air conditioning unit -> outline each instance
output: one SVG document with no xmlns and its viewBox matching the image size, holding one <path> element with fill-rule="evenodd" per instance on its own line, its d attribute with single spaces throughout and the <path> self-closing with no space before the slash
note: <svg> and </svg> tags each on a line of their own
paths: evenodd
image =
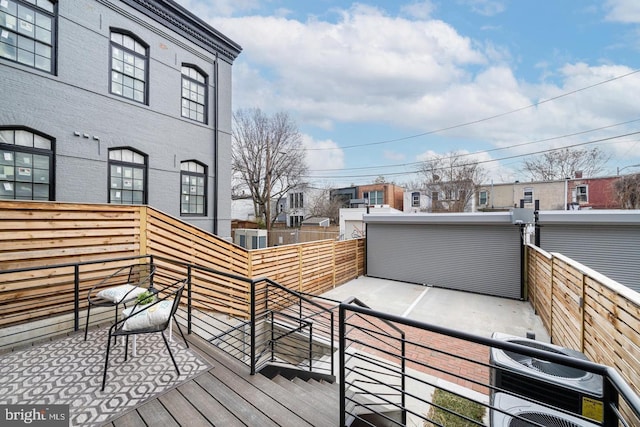
<svg viewBox="0 0 640 427">
<path fill-rule="evenodd" d="M 603 418 L 603 380 L 601 376 L 586 371 L 513 352 L 492 348 L 490 353 L 491 371 L 491 384 L 499 389 L 494 391 L 507 391 L 531 400 L 540 402 L 601 422 Z M 588 361 L 585 355 L 574 350 L 547 343 L 500 333 L 494 333 L 491 338 Z"/>
<path fill-rule="evenodd" d="M 492 399 L 491 421 L 491 427 L 530 427 L 538 424 L 547 427 L 596 427 L 599 425 L 569 414 L 564 413 L 542 405 L 529 401 L 504 393 L 495 393 Z M 515 416 L 521 417 L 523 419 L 515 418 Z M 530 424 L 528 421 L 536 424 Z M 500 410 L 508 414 L 498 411 Z"/>
</svg>

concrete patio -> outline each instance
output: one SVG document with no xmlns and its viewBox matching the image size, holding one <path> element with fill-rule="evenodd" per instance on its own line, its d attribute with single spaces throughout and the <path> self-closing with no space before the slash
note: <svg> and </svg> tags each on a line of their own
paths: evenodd
<svg viewBox="0 0 640 427">
<path fill-rule="evenodd" d="M 517 336 L 525 337 L 528 332 L 534 333 L 537 340 L 549 342 L 550 338 L 542 323 L 529 302 L 431 287 L 383 279 L 362 276 L 321 295 L 336 300 L 343 300 L 354 295 L 373 309 L 409 318 L 415 320 L 483 336 L 490 337 L 493 332 L 500 332 Z"/>
</svg>

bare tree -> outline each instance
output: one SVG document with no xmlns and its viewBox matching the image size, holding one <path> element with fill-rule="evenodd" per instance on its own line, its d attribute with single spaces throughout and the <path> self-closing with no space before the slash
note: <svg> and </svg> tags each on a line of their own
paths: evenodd
<svg viewBox="0 0 640 427">
<path fill-rule="evenodd" d="M 583 176 L 587 177 L 591 177 L 595 176 L 603 170 L 604 166 L 611 156 L 596 147 L 591 149 L 567 148 L 551 151 L 530 159 L 524 161 L 524 170 L 529 173 L 532 180 L 548 181 L 574 177 L 576 172 L 582 172 Z"/>
<path fill-rule="evenodd" d="M 640 209 L 640 174 L 633 174 L 631 175 L 621 176 L 614 184 L 614 188 L 619 199 L 620 205 L 623 209 Z"/>
<path fill-rule="evenodd" d="M 330 198 L 331 190 L 330 186 L 321 189 L 309 203 L 307 207 L 307 212 L 309 217 L 326 217 L 330 219 L 332 223 L 337 224 L 339 223 L 339 211 L 342 206 L 342 200 L 339 198 Z"/>
<path fill-rule="evenodd" d="M 441 156 L 437 155 L 428 159 L 421 164 L 418 171 L 423 179 L 421 187 L 431 199 L 431 212 L 464 212 L 474 195 L 475 189 L 486 176 L 486 172 L 478 163 L 473 161 L 460 152 L 452 152 Z"/>
<path fill-rule="evenodd" d="M 233 114 L 233 134 L 232 167 L 233 171 L 248 191 L 253 201 L 256 218 L 261 218 L 269 231 L 277 216 L 276 210 L 272 210 L 272 201 L 281 199 L 290 190 L 302 184 L 304 175 L 307 170 L 304 153 L 301 149 L 302 140 L 297 126 L 287 113 L 281 112 L 269 117 L 258 108 L 248 110 L 239 110 Z"/>
</svg>

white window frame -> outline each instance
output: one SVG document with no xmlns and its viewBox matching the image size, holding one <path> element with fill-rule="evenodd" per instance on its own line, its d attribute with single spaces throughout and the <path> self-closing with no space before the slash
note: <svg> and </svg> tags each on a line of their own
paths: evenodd
<svg viewBox="0 0 640 427">
<path fill-rule="evenodd" d="M 576 199 L 575 201 L 579 203 L 588 203 L 588 187 L 587 183 L 582 185 L 577 185 L 575 188 Z M 584 192 L 579 191 L 584 188 Z"/>
<path fill-rule="evenodd" d="M 484 190 L 483 190 L 479 192 L 479 196 L 478 201 L 479 199 L 479 205 L 483 206 L 488 204 L 488 191 Z M 483 200 L 484 198 L 484 202 Z"/>
</svg>

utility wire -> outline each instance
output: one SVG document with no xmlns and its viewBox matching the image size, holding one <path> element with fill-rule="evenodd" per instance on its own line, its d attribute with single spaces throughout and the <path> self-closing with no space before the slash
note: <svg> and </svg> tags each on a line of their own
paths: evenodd
<svg viewBox="0 0 640 427">
<path fill-rule="evenodd" d="M 468 156 L 475 156 L 475 155 L 516 148 L 528 145 L 551 141 L 581 135 L 628 124 L 640 121 L 640 118 L 614 124 L 568 134 L 531 141 L 515 144 L 504 147 L 500 147 L 468 153 L 463 153 L 446 157 L 442 157 L 443 160 Z M 414 162 L 389 165 L 373 166 L 336 169 L 315 169 L 309 171 L 311 172 L 320 172 L 342 170 L 341 171 L 374 169 L 416 166 L 422 163 L 422 161 L 418 161 Z M 523 155 L 534 154 L 532 153 L 528 153 Z"/>
<path fill-rule="evenodd" d="M 557 151 L 570 148 L 614 140 L 619 138 L 636 135 L 640 134 L 640 130 L 635 132 L 609 137 L 565 146 L 557 148 L 541 150 L 534 152 L 520 154 L 493 159 L 477 161 L 457 165 L 454 167 L 461 167 L 494 162 L 522 157 L 530 155 L 540 154 Z M 381 174 L 375 174 L 351 175 L 330 176 L 314 175 L 304 175 L 303 177 L 311 179 L 332 179 L 355 178 L 363 178 L 379 176 Z M 403 172 L 385 173 L 384 176 L 396 176 L 414 174 L 419 173 L 419 171 L 412 171 L 408 172 Z M 441 169 L 448 169 L 448 167 L 438 168 Z"/>
<path fill-rule="evenodd" d="M 385 144 L 407 140 L 460 128 L 469 126 L 509 115 L 553 101 L 602 85 L 633 75 L 640 72 L 639 68 L 628 73 L 610 78 L 606 80 L 571 91 L 563 93 L 554 97 L 548 98 L 535 103 L 512 110 L 472 121 L 454 125 L 433 130 L 422 133 L 399 138 L 368 143 L 351 145 L 347 146 L 331 148 L 297 148 L 297 150 L 304 151 L 322 151 L 342 149 L 348 149 L 369 146 Z"/>
</svg>

